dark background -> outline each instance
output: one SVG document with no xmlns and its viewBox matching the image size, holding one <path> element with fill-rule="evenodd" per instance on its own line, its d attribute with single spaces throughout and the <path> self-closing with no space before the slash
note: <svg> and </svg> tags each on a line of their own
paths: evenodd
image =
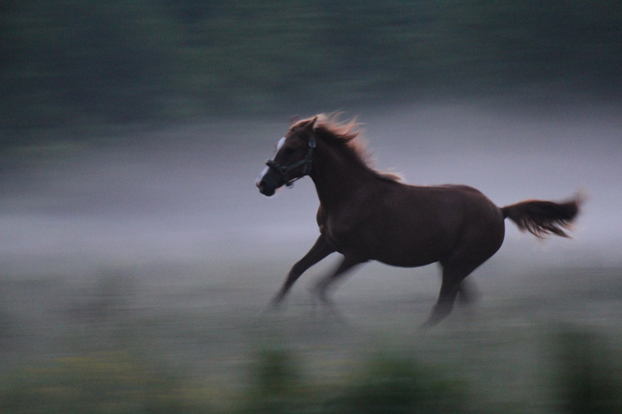
<svg viewBox="0 0 622 414">
<path fill-rule="evenodd" d="M 515 1 L 511 0 L 385 1 L 362 0 L 328 1 L 180 0 L 3 0 L 0 4 L 0 121 L 1 129 L 159 121 L 187 121 L 205 117 L 286 115 L 401 102 L 418 102 L 446 97 L 498 96 L 514 93 L 530 96 L 535 103 L 545 104 L 561 100 L 594 98 L 617 101 L 622 91 L 622 4 L 616 0 L 577 0 Z"/>
</svg>

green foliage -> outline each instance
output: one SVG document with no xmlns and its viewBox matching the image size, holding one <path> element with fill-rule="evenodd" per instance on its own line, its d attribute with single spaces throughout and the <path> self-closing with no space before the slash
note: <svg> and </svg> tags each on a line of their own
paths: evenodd
<svg viewBox="0 0 622 414">
<path fill-rule="evenodd" d="M 355 369 L 353 373 L 343 380 L 325 384 L 304 380 L 301 375 L 302 371 L 291 354 L 281 350 L 267 350 L 259 353 L 250 371 L 250 385 L 246 394 L 244 413 L 340 413 L 372 414 L 411 413 L 465 413 L 469 412 L 466 402 L 466 392 L 461 383 L 450 379 L 437 368 L 425 366 L 411 359 L 382 355 L 374 355 L 365 359 L 361 367 Z"/>
<path fill-rule="evenodd" d="M 5 0 L 0 8 L 0 126 L 24 127 L 162 119 L 167 120 L 199 116 L 280 112 L 297 112 L 319 107 L 328 110 L 353 103 L 378 104 L 391 99 L 421 99 L 424 95 L 453 94 L 483 94 L 551 84 L 557 88 L 616 97 L 622 92 L 622 5 L 618 0 L 527 1 L 453 0 L 438 2 L 351 0 L 340 1 L 302 0 L 294 3 L 283 0 L 213 0 L 113 0 L 104 2 L 95 0 Z"/>
<path fill-rule="evenodd" d="M 300 367 L 296 366 L 293 356 L 289 353 L 281 350 L 264 350 L 257 355 L 250 369 L 250 383 L 244 400 L 243 413 L 270 414 L 301 413 L 308 402 L 306 399 L 305 388 L 300 377 Z"/>
<path fill-rule="evenodd" d="M 141 359 L 124 352 L 93 353 L 61 358 L 0 374 L 0 412 L 10 414 L 50 414 L 65 413 L 124 414 L 140 413 L 169 414 L 231 412 L 254 414 L 354 413 L 358 414 L 429 413 L 491 413 L 508 411 L 480 397 L 476 399 L 466 385 L 437 367 L 423 364 L 412 359 L 388 354 L 376 354 L 365 358 L 346 376 L 333 377 L 330 381 L 306 378 L 297 356 L 283 349 L 268 349 L 257 353 L 249 362 L 247 380 L 244 387 L 235 387 L 229 384 L 223 388 L 208 387 L 180 371 L 173 374 L 152 361 Z M 589 332 L 565 329 L 555 338 L 554 381 L 556 394 L 550 400 L 539 403 L 560 413 L 580 413 L 606 414 L 622 412 L 622 371 L 613 351 L 604 342 L 603 338 Z M 525 400 L 526 407 L 538 402 Z"/>
<path fill-rule="evenodd" d="M 173 69 L 170 62 L 175 61 L 174 32 L 166 18 L 151 0 L 138 0 L 87 1 L 63 0 L 52 2 L 44 0 L 27 0 L 10 4 L 3 17 L 14 47 L 0 75 L 7 81 L 2 91 L 3 116 L 12 115 L 7 121 L 20 125 L 47 125 L 78 118 L 101 118 L 119 122 L 151 116 L 162 108 L 159 101 L 166 94 Z"/>
<path fill-rule="evenodd" d="M 561 412 L 572 414 L 588 413 L 593 414 L 612 414 L 622 412 L 622 372 L 621 367 L 602 337 L 590 332 L 573 329 L 564 329 L 559 334 L 556 342 L 557 364 L 556 380 Z"/>
<path fill-rule="evenodd" d="M 22 414 L 91 413 L 95 414 L 146 413 L 160 414 L 169 413 L 207 413 L 211 412 L 204 398 L 175 378 L 152 367 L 145 367 L 124 355 L 94 355 L 96 356 L 75 357 L 59 359 L 49 366 L 21 370 L 12 375 L 5 376 L 0 384 L 0 412 L 10 414 Z"/>
<path fill-rule="evenodd" d="M 334 409 L 335 413 L 378 414 L 421 413 L 465 413 L 469 411 L 465 403 L 465 393 L 461 386 L 458 382 L 447 380 L 438 370 L 427 367 L 408 359 L 380 355 L 372 358 L 366 362 L 362 371 L 347 385 L 343 396 L 336 401 Z"/>
</svg>

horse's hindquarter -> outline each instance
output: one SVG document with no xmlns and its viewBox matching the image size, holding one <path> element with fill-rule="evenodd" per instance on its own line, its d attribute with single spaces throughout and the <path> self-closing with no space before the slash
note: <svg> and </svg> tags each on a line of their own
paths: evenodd
<svg viewBox="0 0 622 414">
<path fill-rule="evenodd" d="M 480 251 L 470 252 L 469 248 L 488 250 L 485 254 L 492 255 L 502 243 L 504 228 L 503 219 L 498 208 L 477 190 L 459 186 L 418 187 L 384 181 L 366 195 L 367 201 L 357 200 L 357 207 L 350 206 L 349 213 L 345 211 L 332 215 L 326 215 L 326 234 L 339 252 L 358 256 L 362 259 L 379 261 L 393 266 L 414 267 L 450 259 L 456 255 L 471 255 Z"/>
</svg>

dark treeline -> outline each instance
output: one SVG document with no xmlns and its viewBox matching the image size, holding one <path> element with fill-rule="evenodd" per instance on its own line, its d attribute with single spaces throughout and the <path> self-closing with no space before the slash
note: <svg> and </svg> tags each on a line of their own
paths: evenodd
<svg viewBox="0 0 622 414">
<path fill-rule="evenodd" d="M 609 99 L 622 93 L 622 2 L 618 0 L 449 0 L 445 1 L 303 0 L 292 2 L 284 0 L 3 0 L 0 4 L 0 114 L 2 128 L 59 126 L 78 123 L 118 123 L 155 120 L 180 120 L 206 116 L 299 111 L 321 103 L 324 109 L 399 99 L 417 100 L 427 96 L 503 93 L 517 89 L 533 91 L 542 88 L 592 94 Z"/>
</svg>

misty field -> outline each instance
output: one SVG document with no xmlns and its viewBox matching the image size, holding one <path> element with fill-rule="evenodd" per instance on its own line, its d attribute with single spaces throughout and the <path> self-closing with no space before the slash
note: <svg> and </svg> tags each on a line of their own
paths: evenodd
<svg viewBox="0 0 622 414">
<path fill-rule="evenodd" d="M 236 263 L 218 282 L 193 276 L 192 272 L 212 272 L 211 268 L 177 269 L 177 278 L 154 272 L 152 279 L 127 268 L 109 268 L 84 281 L 61 277 L 3 277 L 0 281 L 2 304 L 0 315 L 1 388 L 0 406 L 5 413 L 105 412 L 405 412 L 403 407 L 419 407 L 416 412 L 509 412 L 524 413 L 579 412 L 567 404 L 574 398 L 586 404 L 604 404 L 603 413 L 620 409 L 619 388 L 622 384 L 621 357 L 622 268 L 546 268 L 489 286 L 477 278 L 480 301 L 466 308 L 460 307 L 441 326 L 425 332 L 418 329 L 435 299 L 436 269 L 421 269 L 416 277 L 389 271 L 383 276 L 392 284 L 389 288 L 377 277 L 383 267 L 373 265 L 352 278 L 335 296 L 339 315 L 325 308 L 315 308 L 305 289 L 296 292 L 283 310 L 263 313 L 276 284 L 280 263 L 263 263 L 253 266 Z M 489 271 L 501 271 L 503 262 L 496 262 Z"/>
<path fill-rule="evenodd" d="M 622 203 L 620 118 L 616 107 L 565 108 L 545 116 L 536 109 L 499 111 L 494 105 L 457 104 L 361 111 L 366 137 L 381 169 L 393 168 L 413 184 L 464 183 L 478 188 L 500 206 L 531 198 L 561 200 L 582 189 L 590 195 L 571 240 L 555 239 L 542 243 L 506 222 L 506 239 L 499 253 L 469 276 L 479 299 L 469 306 L 458 306 L 446 321 L 426 332 L 419 329 L 436 300 L 440 283 L 439 269 L 434 265 L 418 269 L 397 269 L 370 262 L 358 270 L 334 291 L 335 309 L 316 306 L 307 290 L 336 260 L 333 256 L 309 270 L 294 287 L 282 310 L 266 309 L 291 265 L 305 253 L 318 235 L 314 219 L 318 200 L 308 178 L 268 199 L 260 195 L 252 183 L 288 126 L 287 122 L 223 121 L 191 126 L 144 129 L 139 126 L 118 132 L 72 131 L 93 139 L 63 138 L 67 131 L 44 131 L 45 138 L 2 152 L 0 221 L 0 411 L 8 413 L 228 413 L 232 412 L 309 413 L 466 413 L 608 413 L 621 411 L 622 361 L 622 273 L 619 207 Z"/>
</svg>

